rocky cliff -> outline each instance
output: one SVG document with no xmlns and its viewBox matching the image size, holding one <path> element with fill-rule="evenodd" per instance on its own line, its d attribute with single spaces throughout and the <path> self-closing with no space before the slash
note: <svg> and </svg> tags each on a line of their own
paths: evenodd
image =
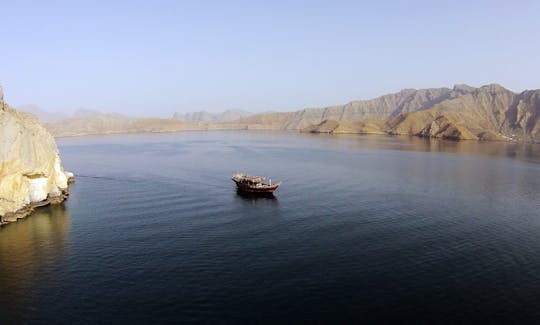
<svg viewBox="0 0 540 325">
<path fill-rule="evenodd" d="M 68 182 L 74 176 L 70 173 L 66 172 L 62 168 L 58 150 L 54 139 L 46 129 L 40 125 L 36 117 L 28 113 L 19 112 L 11 108 L 4 102 L 2 89 L 0 85 L 0 223 L 12 222 L 26 215 L 36 206 L 43 205 L 50 203 L 61 202 L 67 195 Z"/>
<path fill-rule="evenodd" d="M 285 128 L 298 128 L 310 132 L 353 133 L 376 133 L 399 134 L 451 139 L 465 139 L 540 142 L 540 90 L 530 90 L 517 94 L 497 84 L 493 84 L 477 88 L 457 84 L 453 89 L 446 88 L 419 90 L 404 90 L 399 93 L 383 96 L 373 100 L 359 101 L 331 108 L 298 111 L 293 118 L 285 124 Z M 324 121 L 332 121 L 334 128 L 328 132 L 328 124 Z"/>
</svg>

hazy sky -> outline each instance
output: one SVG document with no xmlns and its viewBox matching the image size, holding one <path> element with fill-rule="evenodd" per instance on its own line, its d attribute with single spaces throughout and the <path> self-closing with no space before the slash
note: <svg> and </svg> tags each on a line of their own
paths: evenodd
<svg viewBox="0 0 540 325">
<path fill-rule="evenodd" d="M 235 107 L 250 111 L 289 110 L 344 103 L 354 99 L 367 99 L 404 88 L 449 87 L 456 83 L 466 83 L 475 86 L 497 82 L 515 91 L 540 88 L 540 1 L 265 1 L 0 1 L 0 76 L 6 99 L 12 106 L 35 104 L 48 110 L 70 112 L 82 107 L 142 116 L 169 116 L 175 111 L 219 111 Z"/>
</svg>

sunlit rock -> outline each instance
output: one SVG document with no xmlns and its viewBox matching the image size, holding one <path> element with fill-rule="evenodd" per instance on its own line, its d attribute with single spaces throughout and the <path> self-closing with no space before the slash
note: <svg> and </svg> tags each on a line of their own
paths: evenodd
<svg viewBox="0 0 540 325">
<path fill-rule="evenodd" d="M 67 195 L 68 180 L 73 177 L 73 173 L 66 173 L 62 168 L 58 150 L 54 139 L 32 114 L 19 112 L 8 106 L 3 100 L 3 93 L 0 86 L 0 222 L 13 221 L 28 214 L 34 203 L 46 204 L 51 201 L 58 202 L 62 201 Z"/>
</svg>

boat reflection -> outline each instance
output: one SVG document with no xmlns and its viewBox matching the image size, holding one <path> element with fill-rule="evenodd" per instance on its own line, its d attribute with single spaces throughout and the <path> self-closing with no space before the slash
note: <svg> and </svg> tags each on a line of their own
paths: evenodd
<svg viewBox="0 0 540 325">
<path fill-rule="evenodd" d="M 264 202 L 268 202 L 276 205 L 280 204 L 276 196 L 272 193 L 253 193 L 237 190 L 236 193 L 236 197 L 241 199 L 246 202 L 250 202 L 254 204 L 262 203 Z"/>
</svg>

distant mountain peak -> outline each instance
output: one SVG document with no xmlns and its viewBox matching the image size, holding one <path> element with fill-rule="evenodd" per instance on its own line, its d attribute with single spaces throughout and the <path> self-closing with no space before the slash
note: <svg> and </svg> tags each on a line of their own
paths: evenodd
<svg viewBox="0 0 540 325">
<path fill-rule="evenodd" d="M 468 93 L 472 92 L 477 89 L 473 87 L 466 84 L 455 84 L 453 88 L 454 91 L 464 93 Z"/>
<path fill-rule="evenodd" d="M 410 94 L 415 92 L 418 91 L 417 89 L 413 88 L 405 88 L 401 90 L 400 89 L 399 94 Z"/>
<path fill-rule="evenodd" d="M 492 84 L 485 85 L 481 87 L 480 86 L 480 90 L 485 90 L 491 92 L 507 92 L 511 91 L 496 83 L 492 83 Z"/>
</svg>

